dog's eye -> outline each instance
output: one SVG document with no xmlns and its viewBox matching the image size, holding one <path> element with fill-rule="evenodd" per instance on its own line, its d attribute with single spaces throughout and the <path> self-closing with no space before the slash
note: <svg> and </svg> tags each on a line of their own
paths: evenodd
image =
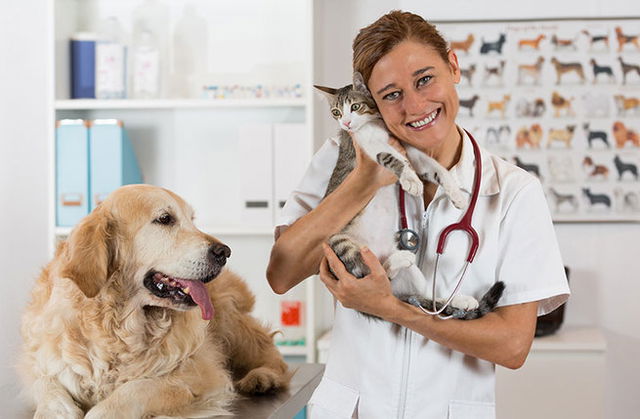
<svg viewBox="0 0 640 419">
<path fill-rule="evenodd" d="M 173 216 L 171 214 L 165 213 L 159 217 L 154 220 L 154 224 L 155 223 L 163 225 L 170 225 L 174 224 L 175 220 Z"/>
</svg>

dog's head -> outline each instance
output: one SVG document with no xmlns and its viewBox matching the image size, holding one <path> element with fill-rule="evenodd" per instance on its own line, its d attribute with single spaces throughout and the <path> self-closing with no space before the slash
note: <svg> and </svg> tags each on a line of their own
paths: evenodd
<svg viewBox="0 0 640 419">
<path fill-rule="evenodd" d="M 193 210 L 183 199 L 168 190 L 148 185 L 129 185 L 116 190 L 75 228 L 58 256 L 63 258 L 63 276 L 72 279 L 87 297 L 93 298 L 105 288 L 114 287 L 122 294 L 122 298 L 135 299 L 141 306 L 156 306 L 185 311 L 199 305 L 204 319 L 210 319 L 214 313 L 205 284 L 219 274 L 231 253 L 229 248 L 214 238 L 198 230 L 193 223 Z"/>
</svg>

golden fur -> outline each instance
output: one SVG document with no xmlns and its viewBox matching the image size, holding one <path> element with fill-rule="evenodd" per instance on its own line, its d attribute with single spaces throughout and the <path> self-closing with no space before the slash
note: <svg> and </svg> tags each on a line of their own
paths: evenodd
<svg viewBox="0 0 640 419">
<path fill-rule="evenodd" d="M 54 258 L 45 268 L 36 283 L 22 322 L 23 348 L 19 368 L 36 408 L 35 418 L 138 418 L 156 416 L 179 417 L 203 417 L 226 412 L 237 391 L 250 394 L 276 391 L 287 387 L 290 374 L 268 331 L 249 315 L 255 301 L 246 284 L 234 274 L 221 268 L 225 261 L 211 256 L 212 248 L 226 247 L 214 238 L 196 229 L 192 221 L 192 210 L 181 198 L 167 190 L 147 185 L 130 185 L 114 192 L 73 230 L 68 240 L 59 245 Z M 151 293 L 143 282 L 151 271 L 160 271 L 168 276 L 204 282 L 219 275 L 205 286 L 216 313 L 210 321 L 203 320 L 200 309 L 171 298 L 161 298 Z M 173 224 L 157 223 L 164 214 L 171 214 Z"/>
</svg>

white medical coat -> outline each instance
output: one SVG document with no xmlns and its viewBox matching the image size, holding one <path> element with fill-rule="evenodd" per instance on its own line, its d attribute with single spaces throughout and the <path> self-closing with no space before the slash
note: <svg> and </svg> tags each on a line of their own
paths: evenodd
<svg viewBox="0 0 640 419">
<path fill-rule="evenodd" d="M 405 328 L 388 322 L 371 320 L 353 310 L 345 308 L 337 302 L 329 356 L 324 376 L 309 403 L 310 418 L 376 418 L 495 419 L 495 364 L 450 349 Z M 482 176 L 479 196 L 472 222 L 479 235 L 479 248 L 474 261 L 470 266 L 460 292 L 478 299 L 498 280 L 504 281 L 506 288 L 497 306 L 539 301 L 538 315 L 546 314 L 568 300 L 569 290 L 548 208 L 540 182 L 532 175 L 482 149 Z M 410 227 L 420 232 L 421 240 L 418 264 L 428 282 L 432 280 L 438 237 L 443 228 L 461 219 L 463 211 L 455 209 L 439 187 L 426 211 L 422 199 L 407 196 L 407 215 Z M 289 225 L 318 205 L 324 194 L 338 154 L 337 139 L 328 139 L 315 155 L 298 188 L 292 193 L 283 210 L 282 225 Z M 437 290 L 438 296 L 449 296 L 460 274 L 468 253 L 468 240 L 465 234 L 457 232 L 449 236 L 444 254 L 439 261 Z M 461 159 L 451 170 L 463 189 L 470 195 L 474 178 L 474 158 L 472 144 L 464 132 Z"/>
</svg>

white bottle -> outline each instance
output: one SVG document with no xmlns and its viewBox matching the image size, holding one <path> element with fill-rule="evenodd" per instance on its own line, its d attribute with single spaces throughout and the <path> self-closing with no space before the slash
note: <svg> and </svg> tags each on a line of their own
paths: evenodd
<svg viewBox="0 0 640 419">
<path fill-rule="evenodd" d="M 132 15 L 132 37 L 134 44 L 131 49 L 135 48 L 139 41 L 144 37 L 143 32 L 149 32 L 152 36 L 152 42 L 158 50 L 159 75 L 159 87 L 157 97 L 166 97 L 168 93 L 169 79 L 168 81 L 169 69 L 170 23 L 170 9 L 167 3 L 162 0 L 141 0 L 134 9 Z M 133 86 L 133 64 L 130 68 L 131 78 L 131 83 Z"/>
<path fill-rule="evenodd" d="M 198 97 L 202 86 L 197 77 L 207 73 L 208 69 L 208 32 L 206 19 L 199 15 L 194 5 L 189 3 L 185 5 L 182 15 L 176 24 L 173 36 L 172 51 L 172 94 L 178 97 Z"/>
<path fill-rule="evenodd" d="M 96 98 L 101 99 L 122 99 L 126 97 L 127 81 L 127 50 L 124 33 L 119 21 L 116 17 L 108 17 L 100 26 L 98 40 L 96 43 L 96 61 L 95 66 L 96 76 L 95 80 L 96 86 Z"/>
<path fill-rule="evenodd" d="M 154 35 L 149 30 L 142 30 L 134 41 L 132 49 L 132 92 L 134 98 L 143 99 L 159 98 L 161 73 L 160 66 L 160 52 Z"/>
</svg>

